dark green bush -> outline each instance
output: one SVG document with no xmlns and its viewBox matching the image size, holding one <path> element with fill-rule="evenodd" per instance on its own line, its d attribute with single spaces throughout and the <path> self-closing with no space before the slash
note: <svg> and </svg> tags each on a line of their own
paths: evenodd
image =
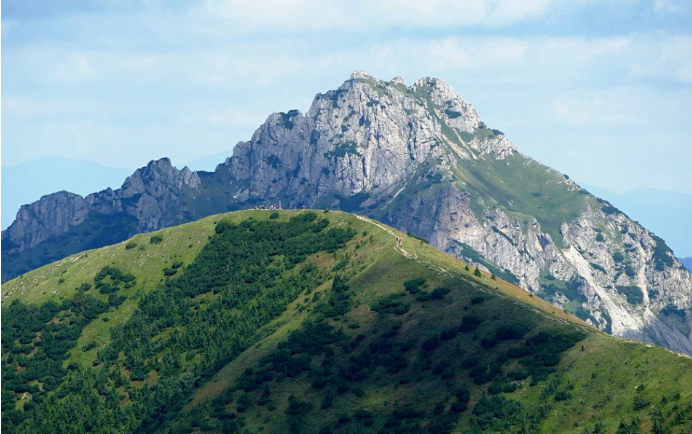
<svg viewBox="0 0 692 434">
<path fill-rule="evenodd" d="M 515 326 L 501 326 L 497 328 L 495 333 L 498 340 L 511 340 L 520 339 L 524 335 L 526 331 L 523 327 Z"/>
<path fill-rule="evenodd" d="M 607 203 L 600 209 L 606 214 L 613 214 L 618 212 L 619 210 L 615 207 L 611 205 L 608 203 Z"/>
<path fill-rule="evenodd" d="M 421 278 L 418 278 L 414 279 L 408 280 L 404 282 L 404 286 L 407 291 L 412 294 L 416 294 L 421 291 L 421 289 L 427 286 L 426 283 L 425 279 Z"/>
<path fill-rule="evenodd" d="M 410 305 L 402 300 L 398 300 L 405 294 L 394 294 L 382 298 L 372 305 L 371 309 L 381 314 L 389 314 L 402 315 L 408 312 Z"/>
<path fill-rule="evenodd" d="M 643 303 L 644 297 L 643 291 L 637 286 L 628 286 L 616 285 L 617 291 L 625 296 L 629 304 L 639 304 Z"/>
<path fill-rule="evenodd" d="M 421 348 L 423 351 L 430 352 L 434 350 L 439 347 L 440 343 L 440 339 L 436 337 L 432 337 L 424 341 Z"/>
<path fill-rule="evenodd" d="M 480 324 L 484 321 L 481 317 L 474 315 L 470 315 L 463 318 L 462 323 L 459 327 L 459 331 L 466 333 L 477 329 Z"/>
<path fill-rule="evenodd" d="M 555 395 L 555 401 L 565 401 L 571 399 L 572 395 L 569 392 L 560 390 L 562 391 L 558 391 Z"/>
<path fill-rule="evenodd" d="M 650 404 L 650 402 L 644 399 L 639 396 L 635 396 L 633 403 L 633 408 L 635 411 L 639 411 L 644 409 L 648 407 Z"/>
</svg>

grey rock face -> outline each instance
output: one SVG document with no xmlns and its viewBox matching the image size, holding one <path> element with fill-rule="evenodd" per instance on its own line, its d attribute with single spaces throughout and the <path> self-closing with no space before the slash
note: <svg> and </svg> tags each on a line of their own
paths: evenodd
<svg viewBox="0 0 692 434">
<path fill-rule="evenodd" d="M 139 222 L 138 231 L 143 232 L 152 231 L 171 224 L 170 221 L 182 221 L 181 212 L 185 211 L 180 199 L 184 187 L 194 190 L 199 189 L 201 182 L 198 175 L 185 166 L 181 171 L 173 167 L 169 159 L 163 158 L 135 171 L 133 175 L 127 178 L 119 192 L 119 196 L 126 212 L 135 217 Z"/>
<path fill-rule="evenodd" d="M 564 240 L 569 244 L 564 248 L 558 247 L 535 220 L 525 227 L 501 210 L 488 209 L 482 220 L 476 217 L 470 207 L 468 197 L 455 192 L 446 196 L 437 213 L 436 225 L 429 233 L 432 244 L 454 254 L 464 256 L 458 242 L 468 245 L 498 267 L 509 271 L 516 277 L 520 285 L 530 291 L 546 294 L 544 287 L 551 283 L 545 276 L 564 282 L 574 282 L 578 296 L 567 297 L 571 292 L 566 288 L 546 298 L 562 308 L 576 302 L 586 321 L 615 335 L 652 342 L 680 352 L 692 354 L 692 324 L 689 319 L 692 312 L 692 275 L 681 267 L 670 253 L 666 254 L 672 266 L 656 267 L 657 243 L 645 229 L 626 218 L 623 214 L 607 215 L 598 210 L 589 209 L 576 220 L 563 225 Z M 622 242 L 617 237 L 626 227 L 628 241 Z M 596 232 L 600 222 L 609 228 L 609 232 Z M 622 252 L 624 259 L 619 262 L 612 259 Z M 598 241 L 598 234 L 607 233 L 605 241 Z"/>
<path fill-rule="evenodd" d="M 337 90 L 317 95 L 306 115 L 296 111 L 272 114 L 248 142 L 241 142 L 234 148 L 233 155 L 224 165 L 233 178 L 248 186 L 235 192 L 240 197 L 275 197 L 289 190 L 288 200 L 293 204 L 317 204 L 324 198 L 336 195 L 345 197 L 361 194 L 374 195 L 388 193 L 408 179 L 426 160 L 444 155 L 442 144 L 445 140 L 442 126 L 452 125 L 460 131 L 450 130 L 460 142 L 459 132 L 472 133 L 481 123 L 474 108 L 459 97 L 448 84 L 436 79 L 423 79 L 408 89 L 399 78 L 386 83 L 358 71 Z M 470 148 L 456 150 L 464 156 L 494 154 L 499 158 L 516 151 L 514 145 L 503 137 L 475 141 Z"/>
<path fill-rule="evenodd" d="M 36 246 L 46 239 L 67 231 L 71 226 L 75 226 L 83 222 L 89 211 L 87 202 L 81 196 L 68 192 L 63 191 L 45 196 L 38 201 L 21 207 L 14 222 L 3 234 L 3 242 L 8 239 L 16 250 L 22 250 Z"/>
<path fill-rule="evenodd" d="M 168 158 L 150 162 L 146 167 L 136 170 L 134 174 L 127 178 L 121 189 L 115 190 L 109 189 L 83 197 L 69 192 L 60 192 L 45 196 L 38 201 L 22 207 L 12 225 L 2 233 L 3 244 L 7 243 L 8 247 L 3 246 L 3 254 L 18 253 L 37 246 L 52 238 L 63 234 L 80 225 L 92 214 L 111 215 L 125 213 L 135 218 L 138 222 L 137 231 L 128 235 L 154 230 L 175 223 L 181 207 L 179 197 L 183 188 L 198 189 L 201 183 L 198 175 L 187 168 L 180 170 L 174 168 Z"/>
<path fill-rule="evenodd" d="M 458 96 L 449 85 L 437 79 L 423 78 L 408 89 L 398 77 L 386 83 L 359 72 L 337 90 L 318 95 L 307 113 L 273 114 L 248 142 L 239 143 L 226 166 L 230 173 L 248 186 L 237 195 L 247 198 L 285 197 L 289 206 L 345 206 L 331 197 L 360 195 L 362 212 L 430 239 L 436 247 L 474 260 L 474 252 L 528 290 L 536 292 L 599 327 L 617 335 L 652 341 L 676 350 L 692 353 L 689 312 L 692 307 L 692 276 L 667 252 L 668 264 L 660 270 L 654 257 L 658 244 L 647 231 L 618 212 L 603 212 L 604 205 L 560 174 L 523 157 L 506 165 L 525 164 L 529 174 L 539 170 L 549 183 L 561 184 L 560 194 L 576 196 L 580 206 L 551 232 L 542 225 L 551 223 L 547 211 L 541 221 L 525 210 L 512 209 L 512 199 L 505 204 L 492 203 L 494 198 L 478 194 L 474 187 L 511 182 L 500 177 L 473 184 L 453 180 L 470 166 L 490 167 L 519 154 L 514 144 L 501 133 L 484 126 L 473 107 Z M 441 178 L 441 185 L 415 189 L 431 176 Z M 617 263 L 612 256 L 621 251 L 625 258 Z"/>
<path fill-rule="evenodd" d="M 450 126 L 464 132 L 473 133 L 479 126 L 481 121 L 474 107 L 459 97 L 451 86 L 443 81 L 436 78 L 427 77 L 417 81 L 412 88 L 413 92 L 421 90 L 426 93 L 429 88 L 429 98 L 433 105 L 436 113 Z"/>
<path fill-rule="evenodd" d="M 85 198 L 61 192 L 22 209 L 16 222 L 3 235 L 16 251 L 37 247 L 54 235 L 68 232 L 94 213 L 104 215 L 121 213 L 135 219 L 137 232 L 148 231 L 222 211 L 280 202 L 285 207 L 337 208 L 362 213 L 428 239 L 436 247 L 462 257 L 545 298 L 598 327 L 617 335 L 650 341 L 692 355 L 692 275 L 682 267 L 662 241 L 605 202 L 590 195 L 565 176 L 521 154 L 502 132 L 486 127 L 473 107 L 440 79 L 425 78 L 408 87 L 400 77 L 385 82 L 358 71 L 338 89 L 317 95 L 305 114 L 295 110 L 270 115 L 247 142 L 237 143 L 232 155 L 211 174 L 174 169 L 167 159 L 151 163 L 128 178 L 120 190 L 99 192 Z"/>
</svg>

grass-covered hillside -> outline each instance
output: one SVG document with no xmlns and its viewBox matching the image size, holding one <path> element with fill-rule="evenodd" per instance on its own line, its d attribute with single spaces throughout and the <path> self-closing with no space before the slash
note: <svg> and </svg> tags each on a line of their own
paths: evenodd
<svg viewBox="0 0 692 434">
<path fill-rule="evenodd" d="M 413 238 L 366 219 L 339 212 L 305 211 L 246 211 L 217 216 L 133 238 L 127 242 L 71 256 L 2 285 L 2 424 L 7 433 L 204 433 L 441 433 L 462 432 L 685 433 L 692 429 L 692 360 L 661 349 L 609 337 L 524 291 L 493 276 L 483 274 Z"/>
</svg>

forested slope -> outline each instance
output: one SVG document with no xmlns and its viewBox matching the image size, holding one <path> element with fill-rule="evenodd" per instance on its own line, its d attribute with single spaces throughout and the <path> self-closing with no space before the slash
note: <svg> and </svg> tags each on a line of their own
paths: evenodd
<svg viewBox="0 0 692 434">
<path fill-rule="evenodd" d="M 2 286 L 2 400 L 4 429 L 12 433 L 75 432 L 270 432 L 384 432 L 688 432 L 692 427 L 691 359 L 660 349 L 609 337 L 519 288 L 477 270 L 428 246 L 423 240 L 411 238 L 370 220 L 339 212 L 289 211 L 247 211 L 212 217 L 191 224 L 137 237 L 127 242 L 70 257 L 13 280 Z"/>
</svg>

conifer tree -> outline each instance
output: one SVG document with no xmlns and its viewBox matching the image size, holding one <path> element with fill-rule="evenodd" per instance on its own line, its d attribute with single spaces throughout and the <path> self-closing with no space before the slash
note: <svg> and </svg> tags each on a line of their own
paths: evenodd
<svg viewBox="0 0 692 434">
<path fill-rule="evenodd" d="M 481 277 L 482 275 L 477 265 L 474 270 L 474 275 L 477 277 Z"/>
</svg>

